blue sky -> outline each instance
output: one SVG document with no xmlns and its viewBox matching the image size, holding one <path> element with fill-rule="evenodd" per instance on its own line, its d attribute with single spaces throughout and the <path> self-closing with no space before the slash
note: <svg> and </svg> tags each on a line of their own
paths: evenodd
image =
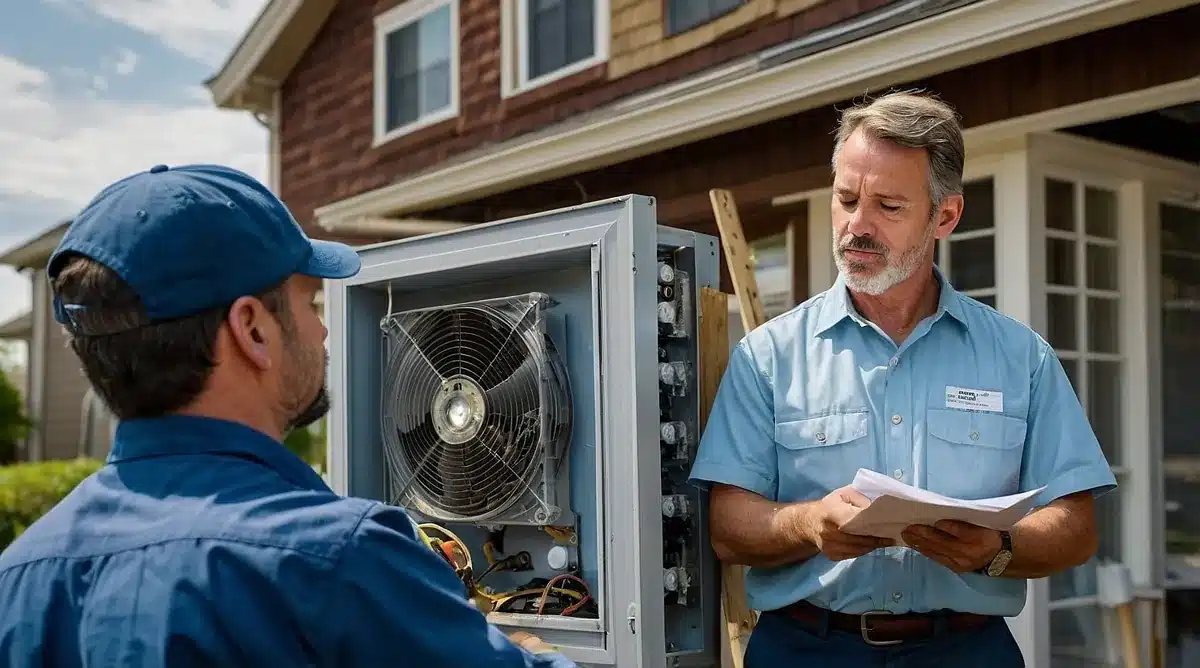
<svg viewBox="0 0 1200 668">
<path fill-rule="evenodd" d="M 246 113 L 216 110 L 202 82 L 216 71 L 264 5 L 266 0 L 10 0 L 0 23 L 0 253 L 65 220 L 107 183 L 158 163 L 217 162 L 231 165 L 266 179 L 266 131 Z M 29 308 L 29 281 L 6 268 L 0 268 L 0 322 Z"/>
</svg>

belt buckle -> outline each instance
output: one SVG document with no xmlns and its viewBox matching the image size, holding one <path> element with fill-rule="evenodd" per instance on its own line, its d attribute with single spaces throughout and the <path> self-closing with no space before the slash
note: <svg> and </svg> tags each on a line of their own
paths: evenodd
<svg viewBox="0 0 1200 668">
<path fill-rule="evenodd" d="M 879 640 L 873 640 L 870 636 L 870 631 L 869 618 L 875 616 L 884 616 L 894 614 L 890 611 L 884 610 L 871 610 L 860 614 L 860 629 L 863 640 L 868 644 L 874 646 L 894 646 L 904 643 L 902 639 L 889 640 L 885 641 Z"/>
</svg>

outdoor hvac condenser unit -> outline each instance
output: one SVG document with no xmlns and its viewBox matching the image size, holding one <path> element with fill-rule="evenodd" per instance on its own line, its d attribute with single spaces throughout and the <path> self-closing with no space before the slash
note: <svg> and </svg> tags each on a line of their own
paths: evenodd
<svg viewBox="0 0 1200 668">
<path fill-rule="evenodd" d="M 719 570 L 709 546 L 706 497 L 686 482 L 698 442 L 698 289 L 717 285 L 720 249 L 717 238 L 657 225 L 653 198 L 632 196 L 364 248 L 360 275 L 328 285 L 326 303 L 331 358 L 330 477 L 339 493 L 378 499 L 406 508 L 464 582 L 464 590 L 500 628 L 534 632 L 582 665 L 652 668 L 719 665 Z"/>
</svg>

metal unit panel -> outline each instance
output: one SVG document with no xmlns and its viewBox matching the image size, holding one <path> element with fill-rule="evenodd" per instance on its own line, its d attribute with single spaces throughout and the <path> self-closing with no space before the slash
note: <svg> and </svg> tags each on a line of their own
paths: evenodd
<svg viewBox="0 0 1200 668">
<path fill-rule="evenodd" d="M 385 314 L 541 290 L 557 300 L 546 329 L 566 359 L 575 418 L 567 454 L 570 506 L 577 530 L 567 548 L 598 604 L 594 619 L 494 611 L 488 619 L 507 630 L 528 629 L 559 647 L 581 665 L 653 668 L 718 665 L 719 576 L 708 544 L 705 500 L 696 493 L 697 531 L 691 540 L 701 546 L 697 573 L 701 592 L 693 610 L 664 610 L 663 458 L 661 451 L 657 255 L 665 247 L 682 258 L 692 279 L 687 288 L 692 304 L 699 303 L 698 288 L 716 285 L 719 262 L 715 238 L 658 226 L 652 197 L 628 196 L 445 233 L 360 248 L 364 269 L 352 279 L 327 282 L 326 311 L 331 361 L 329 380 L 334 406 L 329 419 L 329 479 L 339 493 L 388 500 L 380 423 L 382 354 L 379 324 Z M 491 581 L 506 591 L 528 576 L 547 577 L 555 573 L 546 549 L 555 544 L 536 527 L 508 526 L 498 535 L 496 527 L 447 524 L 471 552 L 480 573 L 485 542 L 503 537 L 503 555 L 527 551 L 529 570 L 496 574 Z M 696 364 L 694 308 L 690 316 L 691 343 L 680 339 L 686 357 Z M 679 414 L 693 420 L 699 408 L 695 387 Z"/>
</svg>

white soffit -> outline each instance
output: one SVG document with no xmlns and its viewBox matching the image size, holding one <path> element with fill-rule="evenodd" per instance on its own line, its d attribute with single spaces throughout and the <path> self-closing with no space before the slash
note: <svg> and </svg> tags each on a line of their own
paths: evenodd
<svg viewBox="0 0 1200 668">
<path fill-rule="evenodd" d="M 473 158 L 418 173 L 390 185 L 320 207 L 314 213 L 322 224 L 344 219 L 399 214 L 458 203 L 558 177 L 602 167 L 835 102 L 902 81 L 916 79 L 1194 4 L 1193 0 L 984 0 L 976 3 L 762 71 L 717 83 L 701 90 L 666 96 L 642 107 L 608 115 L 599 114 L 593 122 L 565 122 L 562 130 L 524 141 L 520 138 Z"/>
</svg>

